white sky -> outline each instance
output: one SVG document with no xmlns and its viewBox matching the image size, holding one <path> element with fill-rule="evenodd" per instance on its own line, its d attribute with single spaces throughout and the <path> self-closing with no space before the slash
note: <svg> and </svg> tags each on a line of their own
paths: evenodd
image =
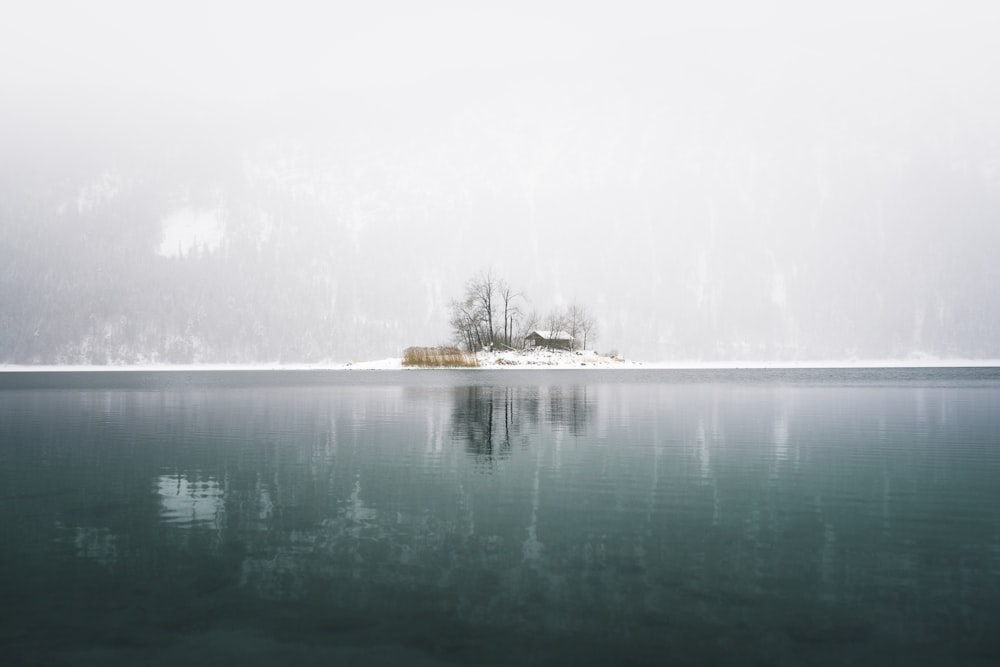
<svg viewBox="0 0 1000 667">
<path fill-rule="evenodd" d="M 991 2 L 885 1 L 821 3 L 803 2 L 602 3 L 586 2 L 212 2 L 44 1 L 11 4 L 3 11 L 0 82 L 32 87 L 106 86 L 119 89 L 209 99 L 247 100 L 286 92 L 396 85 L 467 69 L 498 78 L 517 74 L 517 65 L 555 64 L 590 67 L 603 60 L 637 64 L 642 56 L 697 56 L 752 73 L 755 68 L 797 69 L 823 64 L 849 71 L 873 58 L 945 68 L 957 57 L 985 73 L 987 64 L 967 61 L 995 30 L 998 12 Z"/>
<path fill-rule="evenodd" d="M 424 227 L 435 239 L 452 237 L 485 252 L 463 264 L 415 241 L 404 248 L 462 276 L 492 264 L 513 282 L 569 300 L 592 294 L 605 316 L 604 339 L 625 338 L 633 320 L 604 289 L 612 278 L 618 294 L 637 284 L 664 301 L 662 316 L 646 336 L 670 339 L 670 320 L 683 299 L 668 290 L 694 292 L 703 326 L 725 331 L 726 309 L 739 307 L 745 285 L 765 286 L 767 299 L 788 315 L 787 337 L 793 341 L 805 294 L 826 309 L 854 275 L 858 294 L 883 279 L 886 298 L 904 301 L 918 347 L 924 320 L 952 318 L 951 300 L 973 282 L 955 272 L 993 236 L 985 226 L 1000 191 L 1000 4 L 986 0 L 615 2 L 156 2 L 43 0 L 7 3 L 0 16 L 0 136 L 30 159 L 49 160 L 44 143 L 77 142 L 81 154 L 113 142 L 132 147 L 142 164 L 175 161 L 197 189 L 198 168 L 211 176 L 217 145 L 231 139 L 252 168 L 286 174 L 353 235 L 350 251 L 363 254 L 379 223 Z M 939 273 L 904 295 L 888 262 L 908 278 L 931 257 Z M 500 217 L 520 231 L 517 243 L 486 241 Z M 833 255 L 862 246 L 857 272 L 815 246 L 828 243 Z M 446 300 L 455 276 L 422 278 Z M 566 243 L 560 262 L 544 257 L 546 238 Z M 601 271 L 568 266 L 577 257 L 601 259 Z M 754 267 L 739 265 L 746 249 L 759 239 Z M 568 234 L 582 221 L 608 234 Z M 951 188 L 937 199 L 933 187 L 944 172 Z M 448 210 L 460 211 L 462 228 L 442 221 Z M 795 259 L 830 262 L 808 272 Z M 190 212 L 214 207 L 218 201 L 191 202 Z M 928 252 L 920 249 L 949 235 L 953 240 Z M 24 140 L 21 122 L 42 131 Z M 977 199 L 962 201 L 966 181 Z"/>
</svg>

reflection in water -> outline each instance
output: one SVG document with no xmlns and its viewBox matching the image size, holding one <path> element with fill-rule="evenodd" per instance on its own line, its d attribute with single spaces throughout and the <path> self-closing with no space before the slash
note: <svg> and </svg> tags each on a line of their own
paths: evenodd
<svg viewBox="0 0 1000 667">
<path fill-rule="evenodd" d="M 538 538 L 538 517 L 540 497 L 540 472 L 541 464 L 539 454 L 536 458 L 536 462 L 531 493 L 531 513 L 527 529 L 527 537 L 522 545 L 523 561 L 537 565 L 541 562 L 543 545 Z"/>
<path fill-rule="evenodd" d="M 107 528 L 98 528 L 86 526 L 75 526 L 70 529 L 72 534 L 71 540 L 77 557 L 91 560 L 98 563 L 107 568 L 112 568 L 118 560 L 118 538 Z M 64 529 L 60 522 L 56 522 L 56 529 Z"/>
<path fill-rule="evenodd" d="M 575 436 L 584 436 L 593 417 L 585 386 L 520 387 L 514 386 L 471 386 L 455 388 L 452 415 L 452 436 L 464 442 L 468 452 L 478 463 L 489 464 L 509 458 L 514 442 L 527 443 L 529 434 L 544 428 L 559 437 L 566 431 Z"/>
<path fill-rule="evenodd" d="M 117 609 L 130 609 L 128 633 L 163 648 L 214 632 L 273 637 L 283 656 L 290 646 L 394 645 L 404 652 L 382 663 L 414 661 L 408 651 L 457 663 L 651 663 L 684 655 L 707 661 L 823 664 L 896 655 L 909 663 L 998 651 L 989 629 L 998 621 L 1000 555 L 998 390 L 994 387 L 804 386 L 677 384 L 662 383 L 585 386 L 333 387 L 101 393 L 8 395 L 2 404 L 3 564 L 30 584 L 4 579 L 9 588 L 51 586 L 53 597 L 89 623 L 121 624 Z M 82 641 L 59 633 L 46 605 L 16 610 L 40 629 L 16 635 L 26 661 L 45 657 L 46 645 Z M 127 597 L 98 607 L 90 587 Z"/>
<path fill-rule="evenodd" d="M 467 451 L 480 463 L 489 463 L 505 459 L 511 454 L 512 438 L 516 436 L 515 414 L 521 419 L 520 408 L 525 407 L 523 403 L 515 407 L 513 396 L 514 388 L 508 387 L 497 388 L 489 387 L 466 387 L 456 389 L 453 416 L 452 432 L 454 437 L 464 441 Z M 515 430 L 512 434 L 512 426 Z"/>
<path fill-rule="evenodd" d="M 192 527 L 206 524 L 221 529 L 225 515 L 222 490 L 217 480 L 200 478 L 196 475 L 192 476 L 178 474 L 174 475 L 160 475 L 155 482 L 161 505 L 161 513 L 164 521 L 179 527 Z"/>
</svg>

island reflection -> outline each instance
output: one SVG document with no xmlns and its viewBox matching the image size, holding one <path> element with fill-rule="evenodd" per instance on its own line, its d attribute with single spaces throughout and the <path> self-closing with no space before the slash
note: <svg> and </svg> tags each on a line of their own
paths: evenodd
<svg viewBox="0 0 1000 667">
<path fill-rule="evenodd" d="M 450 437 L 464 443 L 466 450 L 475 462 L 488 464 L 508 458 L 515 443 L 527 448 L 533 435 L 543 428 L 555 433 L 565 431 L 574 436 L 585 435 L 589 422 L 594 417 L 587 396 L 587 388 L 582 386 L 528 387 L 494 387 L 473 386 L 454 389 Z"/>
<path fill-rule="evenodd" d="M 994 513 L 996 456 L 987 455 L 991 396 L 879 387 L 855 389 L 642 385 L 583 386 L 357 387 L 94 393 L 45 399 L 46 410 L 19 439 L 46 443 L 48 487 L 88 489 L 29 501 L 63 554 L 92 563 L 111 579 L 164 595 L 176 589 L 230 604 L 306 603 L 364 618 L 417 613 L 515 633 L 583 633 L 653 647 L 672 641 L 705 640 L 721 632 L 749 646 L 776 627 L 793 645 L 879 638 L 892 644 L 942 618 L 959 618 L 932 630 L 949 638 L 977 631 L 995 594 L 1000 540 Z M 981 434 L 941 452 L 942 436 L 956 429 Z M 908 601 L 905 612 L 887 610 L 879 601 L 887 595 Z M 917 594 L 929 586 L 949 593 L 932 598 Z M 961 506 L 962 522 L 946 520 Z M 977 584 L 954 588 L 955 577 Z"/>
</svg>

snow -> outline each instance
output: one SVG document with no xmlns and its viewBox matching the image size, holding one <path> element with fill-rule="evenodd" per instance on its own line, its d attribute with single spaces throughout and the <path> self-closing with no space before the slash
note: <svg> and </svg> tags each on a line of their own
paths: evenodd
<svg viewBox="0 0 1000 667">
<path fill-rule="evenodd" d="M 224 226 L 215 210 L 196 210 L 189 207 L 182 207 L 166 217 L 161 221 L 162 231 L 162 239 L 156 253 L 164 257 L 184 256 L 193 251 L 215 251 L 220 245 L 224 236 Z"/>
<path fill-rule="evenodd" d="M 593 351 L 587 350 L 569 351 L 538 348 L 532 348 L 522 351 L 504 351 L 482 352 L 477 355 L 481 368 L 559 368 L 563 369 L 574 368 L 621 368 L 642 366 L 636 362 L 627 362 L 619 357 L 600 355 Z"/>
<path fill-rule="evenodd" d="M 593 351 L 565 351 L 534 348 L 522 351 L 498 351 L 477 353 L 479 367 L 466 369 L 474 371 L 478 369 L 540 369 L 635 368 L 644 366 L 637 362 L 626 361 L 618 357 L 600 355 Z M 416 367 L 402 367 L 402 358 L 389 358 L 381 360 L 354 363 L 343 365 L 344 369 L 383 370 L 420 370 Z"/>
<path fill-rule="evenodd" d="M 125 365 L 0 365 L 0 372 L 115 371 L 149 371 L 292 370 L 420 370 L 402 366 L 402 357 L 391 357 L 386 359 L 339 363 L 293 364 L 272 363 L 244 364 L 147 364 Z M 643 366 L 637 362 L 626 361 L 621 358 L 601 355 L 593 351 L 571 351 L 533 349 L 525 351 L 480 352 L 477 356 L 481 368 L 515 369 L 546 368 L 558 369 L 603 368 L 630 368 Z"/>
<path fill-rule="evenodd" d="M 1000 367 L 1000 359 L 935 358 L 796 361 L 724 361 L 708 362 L 696 360 L 641 362 L 597 354 L 593 351 L 566 351 L 536 349 L 523 351 L 478 352 L 479 367 L 461 370 L 498 369 L 510 370 L 533 369 L 573 369 L 578 370 L 611 369 L 678 370 L 741 369 L 828 369 L 895 368 L 989 368 Z M 111 372 L 134 371 L 251 371 L 273 370 L 277 371 L 312 370 L 422 370 L 403 366 L 401 357 L 392 357 L 383 359 L 353 362 L 334 362 L 302 364 L 266 363 L 238 364 L 146 364 L 124 365 L 16 365 L 0 364 L 0 372 Z"/>
<path fill-rule="evenodd" d="M 83 215 L 114 199 L 123 190 L 123 179 L 121 175 L 111 172 L 106 172 L 93 182 L 80 188 L 76 200 L 76 207 L 78 215 Z"/>
<path fill-rule="evenodd" d="M 1000 359 L 978 359 L 956 358 L 945 359 L 920 357 L 913 359 L 820 360 L 798 361 L 720 361 L 713 362 L 699 361 L 665 361 L 644 363 L 643 367 L 647 369 L 679 370 L 718 369 L 830 369 L 901 368 L 929 368 L 1000 367 Z"/>
</svg>

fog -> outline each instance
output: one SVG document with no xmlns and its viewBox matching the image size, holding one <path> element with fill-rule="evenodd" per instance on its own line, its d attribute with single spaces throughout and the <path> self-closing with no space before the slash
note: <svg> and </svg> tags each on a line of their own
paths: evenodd
<svg viewBox="0 0 1000 667">
<path fill-rule="evenodd" d="M 293 362 L 340 361 L 397 356 L 403 347 L 449 342 L 448 305 L 475 273 L 491 269 L 524 294 L 526 311 L 584 304 L 597 319 L 596 349 L 644 360 L 774 360 L 1000 358 L 1000 85 L 1000 13 L 987 2 L 934 2 L 843 2 L 808 8 L 796 2 L 623 3 L 537 2 L 210 3 L 40 2 L 5 9 L 0 30 L 0 363 Z"/>
</svg>

